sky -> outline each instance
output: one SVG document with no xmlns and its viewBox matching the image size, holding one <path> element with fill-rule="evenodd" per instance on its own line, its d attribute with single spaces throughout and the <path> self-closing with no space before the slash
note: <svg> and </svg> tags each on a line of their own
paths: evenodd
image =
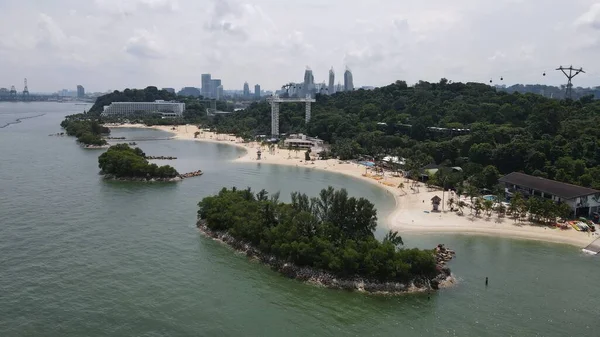
<svg viewBox="0 0 600 337">
<path fill-rule="evenodd" d="M 360 0 L 28 0 L 0 0 L 0 88 L 14 85 L 22 91 L 23 78 L 27 77 L 30 92 L 50 92 L 65 88 L 74 90 L 79 83 L 89 91 L 121 90 L 125 88 L 201 86 L 201 73 L 211 73 L 214 78 L 220 78 L 226 90 L 241 90 L 246 80 L 252 88 L 257 82 L 264 89 L 278 89 L 285 83 L 302 81 L 305 68 L 312 68 L 316 82 L 327 82 L 328 70 L 333 66 L 337 81 L 342 81 L 345 67 L 352 69 L 355 86 L 383 86 L 402 79 L 412 84 L 420 80 L 435 81 L 444 78 L 454 81 L 472 81 L 498 84 L 531 83 L 558 85 L 566 82 L 565 76 L 555 70 L 559 65 L 581 67 L 587 72 L 573 79 L 575 86 L 600 86 L 600 0 Z"/>
</svg>

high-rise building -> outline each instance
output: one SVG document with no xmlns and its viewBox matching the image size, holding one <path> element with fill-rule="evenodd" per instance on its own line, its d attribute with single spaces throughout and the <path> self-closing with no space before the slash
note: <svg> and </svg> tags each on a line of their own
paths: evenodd
<svg viewBox="0 0 600 337">
<path fill-rule="evenodd" d="M 346 68 L 346 70 L 344 74 L 344 91 L 352 91 L 354 90 L 353 77 L 352 73 L 349 68 Z"/>
<path fill-rule="evenodd" d="M 211 87 L 211 74 L 202 74 L 201 77 L 201 95 L 206 98 L 210 97 Z"/>
<path fill-rule="evenodd" d="M 77 98 L 84 98 L 85 96 L 85 90 L 83 86 L 81 85 L 77 85 Z"/>
<path fill-rule="evenodd" d="M 245 81 L 243 88 L 243 95 L 246 99 L 247 98 L 250 96 L 250 92 L 248 83 L 246 82 Z"/>
<path fill-rule="evenodd" d="M 219 85 L 216 90 L 216 93 L 215 98 L 218 100 L 222 100 L 223 98 L 223 86 L 221 85 Z"/>
<path fill-rule="evenodd" d="M 209 98 L 216 98 L 217 94 L 216 92 L 218 87 L 222 85 L 221 80 L 219 79 L 213 79 L 210 81 L 210 85 Z"/>
<path fill-rule="evenodd" d="M 328 94 L 331 95 L 335 93 L 335 82 L 334 84 L 335 79 L 335 75 L 333 67 L 332 67 L 329 72 L 329 77 L 328 90 Z"/>
<path fill-rule="evenodd" d="M 256 84 L 254 88 L 254 96 L 256 99 L 260 99 L 261 95 L 261 88 L 259 84 Z"/>
<path fill-rule="evenodd" d="M 315 89 L 314 81 L 314 77 L 312 71 L 309 67 L 306 68 L 304 76 L 303 93 L 305 96 L 310 95 L 311 97 L 314 96 L 314 87 Z"/>
<path fill-rule="evenodd" d="M 317 90 L 315 91 L 321 95 L 327 95 L 329 91 L 328 88 L 328 84 L 327 86 L 325 82 L 315 86 L 319 88 L 315 89 Z"/>
</svg>

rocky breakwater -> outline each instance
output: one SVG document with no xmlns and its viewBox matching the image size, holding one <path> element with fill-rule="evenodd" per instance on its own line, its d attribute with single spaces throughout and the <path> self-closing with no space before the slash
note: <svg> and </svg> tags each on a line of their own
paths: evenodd
<svg viewBox="0 0 600 337">
<path fill-rule="evenodd" d="M 326 271 L 307 267 L 303 267 L 287 262 L 276 257 L 262 252 L 251 245 L 235 238 L 225 231 L 214 231 L 207 227 L 205 220 L 199 219 L 197 222 L 197 227 L 203 234 L 212 239 L 223 243 L 244 254 L 251 259 L 255 259 L 268 266 L 273 270 L 279 272 L 287 277 L 311 284 L 322 286 L 334 289 L 365 292 L 375 294 L 402 294 L 420 292 L 425 292 L 449 286 L 455 282 L 448 267 L 439 263 L 440 259 L 445 259 L 443 264 L 450 260 L 439 252 L 436 246 L 435 251 L 439 274 L 434 278 L 430 280 L 422 280 L 416 281 L 411 284 L 405 284 L 397 282 L 383 282 L 365 279 L 360 277 L 342 278 Z"/>
<path fill-rule="evenodd" d="M 145 158 L 148 160 L 176 160 L 177 158 L 178 157 L 168 156 L 146 156 Z"/>
<path fill-rule="evenodd" d="M 118 177 L 114 175 L 110 174 L 106 174 L 101 171 L 100 174 L 104 176 L 104 179 L 108 180 L 123 181 L 146 182 L 176 182 L 181 181 L 186 178 L 189 178 L 199 176 L 204 173 L 200 170 L 190 172 L 178 175 L 174 177 L 150 177 L 152 176 L 140 177 L 136 176 L 130 177 Z"/>
<path fill-rule="evenodd" d="M 189 178 L 199 176 L 200 176 L 204 173 L 200 170 L 196 170 L 198 171 L 194 171 L 182 174 L 178 177 L 181 177 L 181 179 Z"/>
<path fill-rule="evenodd" d="M 184 180 L 181 175 L 173 177 L 167 177 L 163 178 L 159 177 L 118 177 L 114 175 L 110 174 L 104 174 L 104 178 L 104 179 L 108 180 L 121 181 L 144 182 L 176 182 Z M 103 174 L 101 171 L 100 174 Z"/>
<path fill-rule="evenodd" d="M 105 139 L 112 140 L 124 140 L 127 138 L 125 137 L 104 137 Z"/>
<path fill-rule="evenodd" d="M 438 289 L 441 287 L 446 287 L 454 283 L 454 279 L 449 268 L 446 264 L 448 262 L 455 256 L 455 252 L 451 250 L 446 248 L 443 244 L 438 244 L 434 250 L 434 254 L 436 258 L 436 266 L 438 274 L 431 282 L 431 287 L 434 289 Z"/>
</svg>

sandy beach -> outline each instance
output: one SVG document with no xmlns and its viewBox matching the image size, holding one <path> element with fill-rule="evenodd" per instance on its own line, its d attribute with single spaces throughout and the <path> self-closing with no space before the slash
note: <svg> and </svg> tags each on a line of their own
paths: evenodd
<svg viewBox="0 0 600 337">
<path fill-rule="evenodd" d="M 499 218 L 495 213 L 490 217 L 483 215 L 476 217 L 465 207 L 463 215 L 450 211 L 448 205 L 444 204 L 450 196 L 450 192 L 443 192 L 439 190 L 429 190 L 422 184 L 417 189 L 411 189 L 412 182 L 400 177 L 394 177 L 388 172 L 378 177 L 364 166 L 334 159 L 312 161 L 308 163 L 304 161 L 304 151 L 295 152 L 284 149 L 276 149 L 273 153 L 263 146 L 260 164 L 267 164 L 301 166 L 312 169 L 325 170 L 350 176 L 375 184 L 389 191 L 395 198 L 396 208 L 382 224 L 401 233 L 421 234 L 436 233 L 469 234 L 494 236 L 543 241 L 573 245 L 582 248 L 600 237 L 572 229 L 562 230 L 528 224 L 524 222 L 516 222 L 511 217 Z M 241 139 L 231 136 L 199 130 L 195 125 L 175 126 L 152 126 L 152 128 L 174 133 L 173 139 L 180 139 L 224 143 L 246 149 L 246 153 L 234 161 L 241 162 L 257 162 L 256 153 L 261 144 L 255 143 L 243 143 Z M 437 195 L 444 199 L 442 212 L 432 212 L 431 198 Z M 108 127 L 148 128 L 143 124 L 107 125 Z M 405 186 L 401 189 L 397 188 L 401 183 Z M 197 130 L 199 135 L 195 138 Z M 470 201 L 464 198 L 460 200 Z"/>
</svg>

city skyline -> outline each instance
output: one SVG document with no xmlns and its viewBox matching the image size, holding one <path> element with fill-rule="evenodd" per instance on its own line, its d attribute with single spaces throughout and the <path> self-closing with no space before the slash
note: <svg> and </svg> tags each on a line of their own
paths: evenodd
<svg viewBox="0 0 600 337">
<path fill-rule="evenodd" d="M 562 74 L 553 70 L 561 65 L 583 67 L 587 73 L 575 79 L 574 86 L 599 86 L 600 72 L 597 56 L 600 51 L 600 0 L 572 0 L 567 7 L 550 6 L 543 0 L 499 0 L 492 2 L 457 1 L 450 3 L 438 0 L 405 4 L 389 0 L 370 2 L 345 1 L 285 3 L 268 0 L 256 0 L 251 3 L 233 0 L 209 0 L 200 2 L 188 0 L 96 0 L 87 2 L 58 1 L 0 2 L 0 19 L 8 29 L 0 31 L 1 87 L 20 86 L 27 76 L 31 92 L 51 92 L 83 82 L 89 92 L 102 92 L 108 89 L 141 88 L 150 85 L 169 87 L 201 86 L 200 75 L 209 71 L 219 75 L 226 87 L 235 88 L 246 79 L 272 90 L 298 76 L 298 65 L 310 64 L 315 76 L 327 82 L 327 73 L 332 64 L 350 67 L 359 82 L 355 85 L 383 86 L 402 79 L 411 85 L 420 80 L 436 82 L 442 77 L 453 81 L 509 84 L 522 83 L 560 85 L 566 82 Z M 330 25 L 332 15 L 343 18 L 337 25 Z"/>
</svg>

